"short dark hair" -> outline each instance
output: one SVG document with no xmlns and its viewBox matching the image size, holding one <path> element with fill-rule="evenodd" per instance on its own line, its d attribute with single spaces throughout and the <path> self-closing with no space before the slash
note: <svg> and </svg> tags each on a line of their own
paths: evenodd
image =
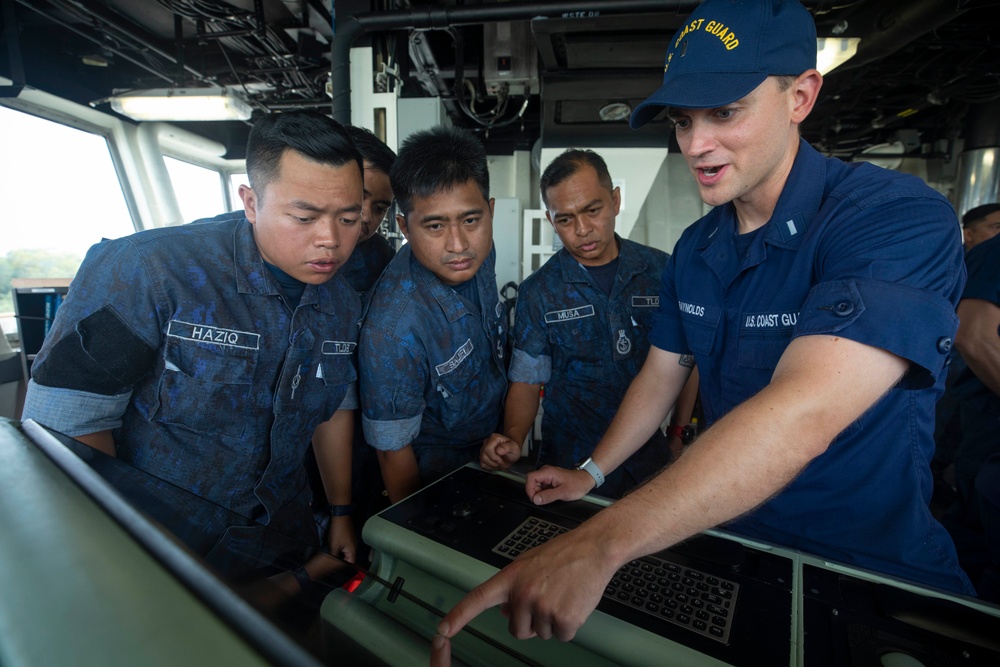
<svg viewBox="0 0 1000 667">
<path fill-rule="evenodd" d="M 963 215 L 961 220 L 963 228 L 968 228 L 973 227 L 984 220 L 988 216 L 1000 210 L 1000 203 L 991 203 L 975 207 L 969 210 Z"/>
<path fill-rule="evenodd" d="M 369 162 L 378 170 L 388 175 L 396 158 L 396 153 L 371 131 L 365 128 L 349 125 L 346 129 L 352 141 L 364 160 Z"/>
<path fill-rule="evenodd" d="M 576 173 L 585 165 L 590 165 L 596 172 L 600 183 L 610 191 L 614 189 L 608 168 L 603 158 L 597 153 L 588 149 L 575 149 L 571 148 L 566 150 L 553 160 L 545 169 L 540 179 L 540 188 L 542 201 L 547 207 L 548 203 L 547 192 L 549 188 L 559 185 Z"/>
<path fill-rule="evenodd" d="M 415 133 L 404 141 L 390 172 L 390 182 L 398 207 L 405 217 L 412 209 L 412 201 L 415 196 L 424 197 L 474 180 L 485 199 L 489 200 L 489 176 L 486 151 L 479 139 L 468 130 L 452 127 L 438 126 L 433 128 Z"/>
<path fill-rule="evenodd" d="M 363 175 L 363 163 L 361 154 L 342 125 L 328 116 L 313 110 L 291 110 L 270 113 L 254 123 L 248 138 L 246 162 L 248 180 L 258 197 L 262 197 L 267 185 L 279 175 L 281 158 L 287 150 L 293 150 L 314 161 L 337 167 L 354 162 L 358 165 L 359 170 Z"/>
</svg>

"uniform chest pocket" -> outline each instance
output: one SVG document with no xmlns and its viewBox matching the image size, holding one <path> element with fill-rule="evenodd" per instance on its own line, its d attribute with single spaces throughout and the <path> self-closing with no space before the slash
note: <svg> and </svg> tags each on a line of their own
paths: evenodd
<svg viewBox="0 0 1000 667">
<path fill-rule="evenodd" d="M 607 342 L 602 340 L 602 324 L 591 304 L 567 310 L 545 313 L 545 319 L 551 345 L 554 366 L 559 370 L 567 370 L 569 363 L 578 362 L 584 364 L 601 362 L 603 347 L 607 348 Z"/>
<path fill-rule="evenodd" d="M 471 354 L 456 365 L 448 367 L 448 371 L 437 376 L 434 383 L 435 391 L 442 402 L 440 418 L 446 428 L 451 429 L 470 426 L 478 421 L 486 411 L 495 411 L 493 391 L 494 376 L 489 367 L 489 358 L 485 352 L 480 353 Z M 443 364 L 434 370 L 440 369 L 447 364 Z"/>
<path fill-rule="evenodd" d="M 633 308 L 630 313 L 632 320 L 638 328 L 648 333 L 652 327 L 652 319 L 655 309 L 649 308 Z"/>
<path fill-rule="evenodd" d="M 232 346 L 204 343 L 168 336 L 164 350 L 164 368 L 159 382 L 158 401 L 153 417 L 156 421 L 179 425 L 200 433 L 238 438 L 242 436 L 247 424 L 247 413 L 250 408 L 249 398 L 257 363 L 258 350 Z"/>
<path fill-rule="evenodd" d="M 739 341 L 738 364 L 747 368 L 764 369 L 772 372 L 791 340 L 792 330 L 783 331 L 777 331 L 764 334 L 759 332 L 751 333 L 741 332 Z"/>
<path fill-rule="evenodd" d="M 712 353 L 717 334 L 722 312 L 721 308 L 714 306 L 679 303 L 680 313 L 688 345 L 692 352 L 697 355 L 707 355 Z"/>
<path fill-rule="evenodd" d="M 288 427 L 303 431 L 311 431 L 320 423 L 329 419 L 340 406 L 357 375 L 352 353 L 322 354 L 312 349 L 292 349 L 287 353 L 277 393 L 274 399 L 274 414 L 286 416 Z"/>
<path fill-rule="evenodd" d="M 348 391 L 357 380 L 357 372 L 353 362 L 353 357 L 346 357 L 338 355 L 328 358 L 321 359 L 319 363 L 321 379 L 323 384 L 326 403 L 326 409 L 331 416 L 342 404 Z"/>
<path fill-rule="evenodd" d="M 606 377 L 607 372 L 610 365 L 600 360 L 593 360 L 571 359 L 565 364 L 565 372 L 561 375 L 567 380 L 575 380 L 579 382 L 591 383 L 606 382 L 613 382 L 614 378 L 610 378 Z"/>
</svg>

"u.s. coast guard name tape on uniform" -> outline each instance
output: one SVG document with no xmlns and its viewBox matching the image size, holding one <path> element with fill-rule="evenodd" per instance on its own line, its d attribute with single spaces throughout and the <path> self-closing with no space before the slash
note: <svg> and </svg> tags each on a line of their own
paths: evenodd
<svg viewBox="0 0 1000 667">
<path fill-rule="evenodd" d="M 779 312 L 777 313 L 750 313 L 744 314 L 744 318 L 741 326 L 744 329 L 782 329 L 794 327 L 797 323 L 799 312 Z"/>
</svg>

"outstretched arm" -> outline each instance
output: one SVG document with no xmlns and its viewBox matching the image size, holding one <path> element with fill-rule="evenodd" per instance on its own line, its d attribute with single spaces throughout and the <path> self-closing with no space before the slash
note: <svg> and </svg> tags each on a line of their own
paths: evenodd
<svg viewBox="0 0 1000 667">
<path fill-rule="evenodd" d="M 606 583 L 621 564 L 633 558 L 664 549 L 696 533 L 746 513 L 779 492 L 842 431 L 882 397 L 905 373 L 909 362 L 883 350 L 838 337 L 811 336 L 794 339 L 783 355 L 768 386 L 706 431 L 684 456 L 654 479 L 602 511 L 577 528 L 530 551 L 473 591 L 447 614 L 437 629 L 443 637 L 451 637 L 486 608 L 498 604 L 506 605 L 510 632 L 518 638 L 554 636 L 569 641 L 599 602 Z M 630 431 L 628 424 L 618 424 L 621 432 Z"/>
<path fill-rule="evenodd" d="M 640 372 L 632 382 L 620 407 L 606 433 L 593 451 L 592 458 L 605 475 L 614 470 L 645 443 L 662 423 L 685 383 L 691 370 L 689 358 L 652 346 Z M 571 500 L 580 498 L 594 487 L 594 479 L 586 472 L 547 466 L 528 474 L 525 491 L 535 504 L 546 504 L 555 500 Z"/>
</svg>

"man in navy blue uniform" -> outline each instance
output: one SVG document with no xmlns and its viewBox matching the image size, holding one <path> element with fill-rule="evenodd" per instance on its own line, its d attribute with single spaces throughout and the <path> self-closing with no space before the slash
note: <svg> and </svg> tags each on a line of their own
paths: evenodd
<svg viewBox="0 0 1000 667">
<path fill-rule="evenodd" d="M 547 217 L 564 247 L 520 285 L 512 334 L 513 344 L 503 432 L 490 436 L 482 447 L 479 463 L 486 469 L 505 469 L 520 459 L 522 445 L 534 423 L 540 403 L 540 386 L 545 385 L 542 437 L 536 464 L 569 467 L 587 459 L 610 423 L 630 383 L 640 369 L 649 348 L 648 334 L 659 299 L 660 276 L 667 259 L 666 253 L 620 238 L 614 230 L 622 199 L 601 156 L 592 151 L 568 149 L 547 166 L 539 182 Z M 666 435 L 658 428 L 648 443 L 610 475 L 596 493 L 617 498 L 671 461 Z"/>
<path fill-rule="evenodd" d="M 956 513 L 965 514 L 969 509 L 968 497 L 973 491 L 972 481 L 982 460 L 981 456 L 964 456 L 961 464 L 964 469 L 960 471 L 955 470 L 957 451 L 963 439 L 963 420 L 972 420 L 969 427 L 976 432 L 968 440 L 965 449 L 982 449 L 982 444 L 976 444 L 992 428 L 981 423 L 977 415 L 980 411 L 981 401 L 975 400 L 971 404 L 965 404 L 970 393 L 974 394 L 981 390 L 981 385 L 973 372 L 968 370 L 962 355 L 953 351 L 948 371 L 945 392 L 936 408 L 936 425 L 935 438 L 937 449 L 932 465 L 935 472 L 935 492 L 937 500 L 947 500 L 953 503 L 952 511 L 949 520 L 955 518 Z M 972 249 L 1000 233 L 1000 203 L 990 203 L 977 206 L 965 212 L 961 218 L 964 246 L 968 257 Z M 962 530 L 958 524 L 950 523 L 947 528 L 956 536 L 955 529 Z M 956 478 L 953 483 L 947 480 L 948 472 L 955 472 Z"/>
<path fill-rule="evenodd" d="M 489 177 L 485 149 L 471 133 L 458 129 L 439 127 L 411 135 L 401 148 L 389 176 L 399 209 L 397 222 L 407 241 L 386 269 L 375 288 L 364 320 L 359 349 L 362 416 L 366 440 L 376 449 L 390 502 L 395 502 L 465 463 L 476 461 L 484 439 L 499 429 L 506 384 L 504 352 L 507 334 L 506 316 L 497 292 L 492 231 L 493 200 L 489 198 Z"/>
<path fill-rule="evenodd" d="M 296 111 L 268 115 L 254 124 L 246 147 L 249 184 L 239 187 L 246 216 L 152 230 L 97 244 L 88 252 L 35 362 L 23 414 L 162 480 L 160 501 L 171 507 L 144 507 L 223 573 L 236 577 L 258 572 L 286 554 L 301 558 L 318 545 L 318 532 L 311 515 L 303 455 L 312 440 L 333 516 L 328 534 L 330 551 L 353 560 L 356 542 L 350 516 L 350 455 L 356 376 L 352 360 L 361 308 L 353 289 L 337 274 L 355 246 L 361 229 L 362 160 L 343 127 L 318 112 Z"/>
<path fill-rule="evenodd" d="M 994 236 L 975 244 L 966 257 L 968 280 L 957 309 L 960 323 L 954 343 L 964 364 L 949 390 L 958 407 L 962 435 L 954 460 L 957 500 L 942 519 L 955 538 L 962 564 L 976 583 L 979 594 L 993 601 L 1000 601 L 1000 485 L 986 482 L 1000 478 L 1000 357 L 1000 236 Z M 993 204 L 973 209 L 972 213 L 993 208 L 994 213 L 1000 212 L 1000 206 Z"/>
<path fill-rule="evenodd" d="M 966 250 L 969 251 L 977 245 L 992 238 L 1000 233 L 1000 203 L 991 203 L 975 207 L 966 212 L 962 217 L 963 239 Z"/>
<path fill-rule="evenodd" d="M 965 279 L 958 223 L 949 202 L 918 179 L 868 165 L 825 158 L 799 138 L 799 126 L 814 106 L 823 81 L 816 63 L 816 28 L 808 11 L 794 0 L 705 0 L 669 43 L 662 87 L 634 110 L 630 123 L 637 129 L 665 108 L 675 126 L 676 138 L 710 213 L 684 231 L 665 269 L 649 356 L 591 460 L 601 474 L 615 469 L 650 436 L 678 395 L 689 373 L 684 356 L 692 353 L 699 370 L 702 405 L 709 428 L 664 472 L 577 528 L 530 551 L 467 596 L 440 623 L 434 659 L 447 655 L 449 638 L 485 607 L 504 603 L 512 634 L 569 640 L 600 600 L 606 584 L 621 565 L 715 526 L 956 593 L 975 594 L 958 563 L 951 537 L 929 512 L 934 405 L 943 387 L 944 363 L 957 327 L 955 310 Z M 526 491 L 536 504 L 583 496 L 595 486 L 589 471 L 547 468 L 529 473 Z"/>
</svg>

